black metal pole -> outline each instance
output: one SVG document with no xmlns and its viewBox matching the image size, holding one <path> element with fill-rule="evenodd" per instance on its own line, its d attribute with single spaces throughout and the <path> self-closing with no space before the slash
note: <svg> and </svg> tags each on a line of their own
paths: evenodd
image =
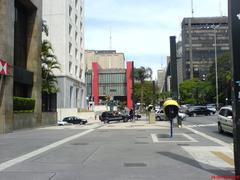
<svg viewBox="0 0 240 180">
<path fill-rule="evenodd" d="M 171 87 L 173 95 L 173 99 L 177 100 L 178 98 L 178 86 L 177 69 L 177 64 L 176 47 L 176 36 L 170 36 L 170 53 L 171 59 L 170 63 L 171 79 Z"/>
<path fill-rule="evenodd" d="M 234 152 L 235 174 L 235 175 L 240 177 L 240 75 L 239 71 L 240 67 L 240 1 L 238 0 L 228 0 L 228 10 L 230 37 L 231 54 L 232 64 L 232 68 L 233 80 L 232 84 L 233 86 L 232 90 L 233 120 L 233 130 Z"/>
</svg>

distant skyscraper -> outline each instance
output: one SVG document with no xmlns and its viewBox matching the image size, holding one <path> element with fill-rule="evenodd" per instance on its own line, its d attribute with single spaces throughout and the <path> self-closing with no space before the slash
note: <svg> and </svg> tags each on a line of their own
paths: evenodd
<svg viewBox="0 0 240 180">
<path fill-rule="evenodd" d="M 163 88 L 165 79 L 165 75 L 166 73 L 165 69 L 161 69 L 157 71 L 157 84 L 160 90 L 160 92 L 163 92 Z"/>
<path fill-rule="evenodd" d="M 190 79 L 191 73 L 192 71 L 193 77 L 197 78 L 201 78 L 209 74 L 210 68 L 214 62 L 215 52 L 215 28 L 216 30 L 217 52 L 217 56 L 219 57 L 230 50 L 229 43 L 228 21 L 228 17 L 206 17 L 202 18 L 184 18 L 182 22 L 182 49 L 183 69 L 183 73 L 184 79 Z"/>
<path fill-rule="evenodd" d="M 45 20 L 48 26 L 49 30 L 49 37 L 42 37 L 49 39 L 52 44 L 55 53 L 61 66 L 61 71 L 55 71 L 55 74 L 57 77 L 59 89 L 60 90 L 57 96 L 57 109 L 68 108 L 81 108 L 86 107 L 86 101 L 85 72 L 84 49 L 84 0 L 43 0 L 43 20 Z"/>
</svg>

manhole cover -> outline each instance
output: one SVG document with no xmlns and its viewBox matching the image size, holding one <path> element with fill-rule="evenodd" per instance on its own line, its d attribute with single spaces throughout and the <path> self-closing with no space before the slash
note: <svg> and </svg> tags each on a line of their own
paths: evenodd
<svg viewBox="0 0 240 180">
<path fill-rule="evenodd" d="M 145 139 L 149 137 L 135 137 L 141 139 L 141 138 L 145 138 Z"/>
<path fill-rule="evenodd" d="M 185 134 L 196 134 L 193 132 L 185 132 Z"/>
<path fill-rule="evenodd" d="M 135 142 L 135 144 L 150 144 L 147 142 Z"/>
<path fill-rule="evenodd" d="M 178 144 L 176 145 L 183 146 L 189 146 L 189 144 Z"/>
<path fill-rule="evenodd" d="M 99 132 L 109 132 L 106 130 L 98 130 L 100 131 L 96 131 Z"/>
<path fill-rule="evenodd" d="M 145 167 L 148 165 L 145 163 L 124 163 L 124 167 Z"/>
<path fill-rule="evenodd" d="M 90 143 L 71 143 L 71 145 L 88 145 Z"/>
</svg>

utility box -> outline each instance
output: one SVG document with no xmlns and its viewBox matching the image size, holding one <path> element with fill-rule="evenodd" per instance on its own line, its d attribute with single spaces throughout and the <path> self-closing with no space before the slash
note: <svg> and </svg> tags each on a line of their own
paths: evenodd
<svg viewBox="0 0 240 180">
<path fill-rule="evenodd" d="M 149 124 L 155 124 L 156 120 L 155 116 L 155 112 L 150 112 L 149 115 Z"/>
</svg>

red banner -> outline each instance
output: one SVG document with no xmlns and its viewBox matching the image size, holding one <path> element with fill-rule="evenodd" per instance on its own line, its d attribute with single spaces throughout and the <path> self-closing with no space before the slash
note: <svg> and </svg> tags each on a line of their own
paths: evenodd
<svg viewBox="0 0 240 180">
<path fill-rule="evenodd" d="M 8 75 L 9 74 L 9 70 L 8 72 L 9 69 L 9 67 L 8 63 L 0 59 L 0 74 L 4 75 Z"/>
</svg>

